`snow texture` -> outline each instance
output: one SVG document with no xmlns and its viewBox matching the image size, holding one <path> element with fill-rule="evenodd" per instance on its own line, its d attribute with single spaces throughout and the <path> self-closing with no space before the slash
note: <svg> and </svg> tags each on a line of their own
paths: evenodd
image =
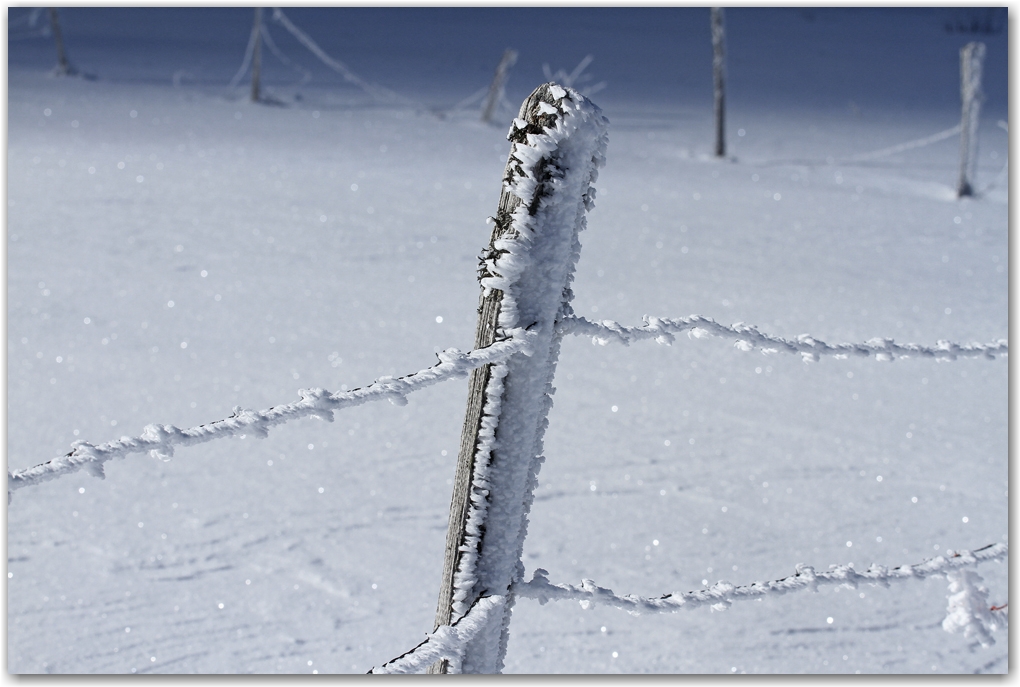
<svg viewBox="0 0 1020 687">
<path fill-rule="evenodd" d="M 536 599 L 543 605 L 552 600 L 578 600 L 583 608 L 589 609 L 600 603 L 625 610 L 634 615 L 645 613 L 673 613 L 681 610 L 709 606 L 715 610 L 725 610 L 733 601 L 758 599 L 808 589 L 816 592 L 820 586 L 835 585 L 856 589 L 861 582 L 888 587 L 889 583 L 934 576 L 947 575 L 954 581 L 951 590 L 959 593 L 950 598 L 949 615 L 943 625 L 946 630 L 953 631 L 966 627 L 968 634 L 984 632 L 983 627 L 994 627 L 993 618 L 981 608 L 987 609 L 986 598 L 981 596 L 973 585 L 959 575 L 971 572 L 964 569 L 983 562 L 1008 558 L 1007 544 L 996 544 L 972 551 L 949 552 L 915 565 L 903 565 L 895 568 L 873 565 L 862 573 L 847 565 L 831 566 L 828 571 L 818 572 L 812 567 L 799 563 L 796 574 L 779 580 L 735 586 L 723 580 L 706 589 L 688 592 L 673 592 L 654 598 L 631 595 L 621 596 L 586 579 L 579 586 L 549 583 L 546 570 L 538 568 L 531 581 L 515 583 L 514 593 L 521 597 Z"/>
<path fill-rule="evenodd" d="M 423 673 L 434 662 L 445 660 L 449 662 L 448 673 L 462 673 L 462 655 L 466 644 L 482 631 L 487 629 L 500 617 L 500 613 L 505 606 L 507 598 L 503 596 L 485 596 L 478 599 L 467 613 L 450 625 L 443 626 L 428 634 L 426 640 L 411 650 L 377 668 L 370 670 L 370 674 L 400 674 Z"/>
<path fill-rule="evenodd" d="M 932 348 L 911 343 L 899 344 L 890 338 L 875 338 L 862 343 L 845 343 L 829 344 L 804 333 L 792 340 L 761 333 L 756 326 L 739 323 L 729 326 L 720 324 L 710 318 L 695 314 L 674 319 L 644 316 L 645 324 L 639 327 L 627 327 L 610 320 L 593 322 L 582 317 L 566 317 L 557 325 L 562 332 L 592 337 L 593 344 L 605 345 L 611 341 L 628 345 L 633 341 L 651 339 L 661 344 L 670 345 L 674 340 L 674 334 L 686 332 L 689 337 L 700 338 L 713 335 L 735 339 L 735 347 L 743 351 L 759 348 L 765 355 L 781 351 L 800 354 L 805 362 L 817 362 L 823 354 L 839 358 L 874 356 L 879 361 L 891 361 L 897 358 L 921 357 L 944 361 L 975 357 L 994 359 L 996 354 L 1008 355 L 1008 340 L 1001 339 L 985 344 L 974 343 L 962 344 L 941 340 Z"/>
<path fill-rule="evenodd" d="M 518 171 L 507 181 L 507 189 L 521 200 L 510 219 L 511 231 L 493 245 L 492 253 L 483 257 L 482 289 L 503 291 L 497 327 L 504 330 L 525 329 L 536 337 L 529 355 L 518 355 L 493 368 L 488 385 L 475 459 L 463 552 L 454 580 L 453 617 L 463 615 L 478 595 L 504 595 L 524 571 L 520 562 L 537 475 L 542 462 L 543 442 L 553 390 L 552 383 L 562 335 L 555 329 L 556 320 L 572 314 L 570 283 L 579 252 L 578 233 L 586 227 L 585 212 L 593 207 L 598 166 L 604 164 L 608 122 L 599 108 L 575 91 L 550 83 L 547 88 L 555 103 L 538 106 L 546 121 L 537 132 L 523 131 L 525 111 L 513 123 L 508 137 L 513 143 L 510 156 Z M 466 648 L 463 666 L 464 672 L 501 672 L 507 643 L 512 596 L 508 600 L 501 624 L 480 633 Z"/>
<path fill-rule="evenodd" d="M 8 472 L 8 503 L 15 490 L 61 477 L 83 469 L 93 476 L 101 479 L 105 477 L 103 463 L 137 453 L 146 453 L 163 460 L 171 460 L 177 446 L 190 446 L 226 437 L 251 435 L 261 438 L 267 437 L 270 428 L 299 418 L 312 417 L 332 423 L 334 411 L 357 406 L 373 401 L 387 400 L 396 405 L 406 405 L 408 394 L 447 380 L 466 377 L 474 368 L 502 361 L 516 353 L 530 351 L 535 335 L 522 329 L 506 329 L 508 337 L 485 348 L 463 353 L 453 347 L 437 354 L 440 362 L 433 366 L 399 378 L 383 377 L 363 388 L 332 393 L 320 388 L 298 390 L 301 400 L 259 411 L 235 407 L 232 415 L 225 419 L 182 430 L 172 425 L 148 424 L 140 437 L 126 437 L 96 446 L 83 440 L 72 443 L 73 450 L 64 456 L 30 468 Z"/>
</svg>

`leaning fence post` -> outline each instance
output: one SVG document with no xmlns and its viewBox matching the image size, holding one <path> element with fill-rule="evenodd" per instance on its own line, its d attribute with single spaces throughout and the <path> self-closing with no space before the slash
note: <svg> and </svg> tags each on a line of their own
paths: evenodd
<svg viewBox="0 0 1020 687">
<path fill-rule="evenodd" d="M 51 27 L 56 46 L 58 63 L 53 73 L 59 76 L 75 74 L 75 70 L 70 64 L 66 54 L 56 8 L 47 8 L 50 20 Z"/>
<path fill-rule="evenodd" d="M 262 38 L 261 34 L 262 30 L 262 7 L 256 7 L 252 32 L 252 37 L 254 41 L 252 69 L 251 98 L 251 102 L 258 102 L 260 98 L 261 47 Z"/>
<path fill-rule="evenodd" d="M 480 258 L 479 281 L 482 286 L 474 346 L 479 348 L 526 330 L 532 340 L 529 351 L 472 371 L 452 496 L 443 575 L 435 623 L 436 628 L 453 623 L 467 612 L 478 597 L 485 595 L 507 596 L 505 607 L 463 649 L 461 670 L 472 673 L 496 673 L 502 669 L 513 598 L 510 585 L 523 574 L 521 554 L 542 455 L 543 438 L 553 390 L 552 382 L 562 335 L 556 333 L 555 322 L 572 313 L 570 285 L 580 248 L 578 234 L 586 225 L 585 212 L 593 207 L 595 193 L 592 185 L 604 160 L 607 121 L 598 107 L 573 90 L 549 82 L 539 87 L 525 101 L 507 136 L 512 143 L 490 242 Z M 442 660 L 429 667 L 429 673 L 447 673 L 448 663 Z"/>
<path fill-rule="evenodd" d="M 986 50 L 985 44 L 979 42 L 970 42 L 960 50 L 961 68 L 961 88 L 962 110 L 960 160 L 960 175 L 957 191 L 960 198 L 974 195 L 973 185 L 976 171 L 977 153 L 977 135 L 981 102 L 983 98 L 981 87 L 982 68 Z"/>
<path fill-rule="evenodd" d="M 517 60 L 518 54 L 515 50 L 508 48 L 504 52 L 491 83 L 482 115 L 481 121 L 485 123 L 489 123 L 493 116 L 501 98 L 504 92 L 504 86 L 510 69 Z"/>
<path fill-rule="evenodd" d="M 725 157 L 725 134 L 724 130 L 725 116 L 725 86 L 724 82 L 725 60 L 725 37 L 723 9 L 718 7 L 711 7 L 711 30 L 713 49 L 713 85 L 714 103 L 715 145 L 714 152 L 717 157 Z"/>
</svg>

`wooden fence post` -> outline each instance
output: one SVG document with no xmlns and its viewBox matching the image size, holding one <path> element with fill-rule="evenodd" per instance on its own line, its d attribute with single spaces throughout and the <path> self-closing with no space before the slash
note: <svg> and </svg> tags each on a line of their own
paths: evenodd
<svg viewBox="0 0 1020 687">
<path fill-rule="evenodd" d="M 518 56 L 517 51 L 508 48 L 504 52 L 496 71 L 488 93 L 486 103 L 483 110 L 481 121 L 489 124 L 494 114 L 504 90 L 504 86 L 510 69 L 516 61 Z"/>
<path fill-rule="evenodd" d="M 976 171 L 977 155 L 977 138 L 980 108 L 983 95 L 981 88 L 982 69 L 986 48 L 982 42 L 970 42 L 960 50 L 961 68 L 961 88 L 962 110 L 960 160 L 960 175 L 957 189 L 958 197 L 974 196 L 973 185 Z"/>
<path fill-rule="evenodd" d="M 718 7 L 711 7 L 711 30 L 713 50 L 713 78 L 715 141 L 714 152 L 717 157 L 725 157 L 725 134 L 724 130 L 725 116 L 725 86 L 724 82 L 725 60 L 725 34 L 723 9 Z"/>
<path fill-rule="evenodd" d="M 252 69 L 251 96 L 251 102 L 259 102 L 260 98 L 260 85 L 262 29 L 262 7 L 256 7 L 255 12 L 252 33 L 254 41 Z"/>
<path fill-rule="evenodd" d="M 500 672 L 508 638 L 507 629 L 513 601 L 510 585 L 523 574 L 521 554 L 542 455 L 542 443 L 553 391 L 552 382 L 562 334 L 556 334 L 555 322 L 572 313 L 570 284 L 580 248 L 578 232 L 586 226 L 585 212 L 593 206 L 597 168 L 604 162 L 607 121 L 598 107 L 573 90 L 549 82 L 539 87 L 525 100 L 508 136 L 512 144 L 490 243 L 481 256 L 479 280 L 482 287 L 474 346 L 478 348 L 526 331 L 532 342 L 529 352 L 516 354 L 505 362 L 472 371 L 452 496 L 443 574 L 435 623 L 437 628 L 461 618 L 481 595 L 507 596 L 503 610 L 464 649 L 460 669 L 471 674 Z M 450 665 L 441 660 L 429 667 L 429 673 L 446 673 Z"/>
<path fill-rule="evenodd" d="M 67 75 L 75 75 L 75 70 L 70 64 L 66 54 L 56 8 L 47 8 L 50 20 L 51 27 L 56 46 L 58 63 L 54 71 L 55 74 L 60 76 Z"/>
</svg>

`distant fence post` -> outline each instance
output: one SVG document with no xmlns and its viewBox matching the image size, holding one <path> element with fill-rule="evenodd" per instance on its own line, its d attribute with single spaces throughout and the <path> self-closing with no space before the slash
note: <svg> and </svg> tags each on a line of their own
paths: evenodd
<svg viewBox="0 0 1020 687">
<path fill-rule="evenodd" d="M 961 88 L 962 110 L 960 160 L 960 174 L 957 191 L 959 197 L 972 196 L 977 163 L 977 138 L 980 108 L 983 96 L 981 85 L 983 62 L 987 48 L 982 42 L 970 42 L 960 50 L 961 68 Z"/>
<path fill-rule="evenodd" d="M 508 48 L 504 52 L 496 71 L 488 93 L 486 103 L 483 110 L 481 121 L 489 124 L 494 114 L 504 90 L 504 86 L 510 69 L 517 60 L 518 54 L 515 50 Z"/>
<path fill-rule="evenodd" d="M 50 20 L 52 32 L 54 37 L 57 53 L 58 63 L 54 71 L 55 75 L 72 75 L 76 72 L 70 64 L 66 54 L 56 8 L 47 8 Z"/>
<path fill-rule="evenodd" d="M 505 607 L 464 648 L 460 669 L 471 674 L 500 672 L 507 645 L 507 627 L 514 599 L 509 588 L 524 573 L 520 560 L 538 471 L 542 462 L 543 438 L 553 391 L 552 383 L 562 335 L 556 333 L 555 322 L 572 314 L 570 285 L 580 248 L 578 232 L 586 226 L 585 214 L 593 205 L 597 168 L 603 164 L 607 121 L 598 107 L 573 90 L 549 82 L 537 88 L 524 102 L 508 136 L 512 144 L 489 246 L 482 252 L 479 279 L 482 288 L 474 348 L 484 347 L 517 331 L 526 330 L 533 341 L 528 352 L 515 354 L 505 362 L 477 368 L 472 372 L 452 496 L 444 566 L 435 626 L 449 625 L 464 615 L 481 595 L 507 596 Z M 450 666 L 445 660 L 431 664 L 428 673 L 447 673 Z"/>
<path fill-rule="evenodd" d="M 262 29 L 262 8 L 258 7 L 253 11 L 255 12 L 252 33 L 252 37 L 254 41 L 252 65 L 251 102 L 258 102 L 260 99 L 260 85 Z"/>
<path fill-rule="evenodd" d="M 715 143 L 714 152 L 717 157 L 725 157 L 725 85 L 724 81 L 725 61 L 725 34 L 723 9 L 718 7 L 711 7 L 711 30 L 713 50 L 713 83 L 715 134 Z"/>
</svg>

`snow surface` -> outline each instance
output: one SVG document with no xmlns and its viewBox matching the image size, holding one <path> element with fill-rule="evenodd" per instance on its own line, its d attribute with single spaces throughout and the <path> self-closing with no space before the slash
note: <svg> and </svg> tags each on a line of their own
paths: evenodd
<svg viewBox="0 0 1020 687">
<path fill-rule="evenodd" d="M 267 14 L 266 23 L 280 52 L 313 75 L 310 81 L 264 52 L 266 89 L 281 105 L 254 105 L 225 89 L 243 59 L 251 27 L 250 9 L 61 9 L 69 59 L 94 80 L 48 76 L 56 60 L 51 40 L 15 25 L 28 8 L 12 8 L 8 48 L 8 468 L 19 471 L 66 453 L 74 440 L 101 445 L 156 423 L 190 428 L 229 416 L 233 407 L 266 408 L 293 400 L 297 388 L 353 389 L 432 366 L 439 351 L 471 349 L 478 292 L 476 270 L 509 148 L 510 107 L 485 127 L 477 105 L 453 107 L 488 85 L 505 47 L 520 51 L 506 90 L 515 105 L 544 79 L 543 65 L 568 72 L 594 54 L 574 88 L 606 86 L 591 96 L 610 120 L 610 142 L 572 287 L 577 315 L 629 324 L 695 312 L 792 341 L 805 332 L 818 341 L 991 342 L 1007 336 L 1007 237 L 1006 35 L 957 33 L 977 9 L 728 9 L 727 14 L 727 161 L 711 158 L 711 49 L 707 9 L 286 8 L 286 17 L 359 77 L 411 102 L 381 102 L 321 62 Z M 895 565 L 1008 540 L 1007 359 L 828 359 L 806 366 L 797 355 L 760 356 L 713 338 L 611 348 L 567 336 L 560 352 L 542 469 L 523 552 L 527 579 L 541 567 L 554 582 L 586 579 L 640 596 L 781 578 L 797 565 Z M 15 673 L 362 673 L 407 652 L 432 629 L 466 383 L 454 380 L 411 395 L 406 407 L 377 402 L 337 412 L 333 423 L 297 419 L 262 439 L 224 440 L 178 450 L 170 461 L 146 457 L 107 463 L 103 482 L 80 472 L 18 491 L 8 509 L 8 671 Z M 736 605 L 726 611 L 633 616 L 613 608 L 519 601 L 514 605 L 505 672 L 1006 673 L 1009 641 L 1001 628 L 992 647 L 942 629 L 948 601 L 967 582 L 932 578 L 883 587 L 833 588 Z M 956 201 L 959 139 L 929 140 L 960 121 L 959 48 L 976 37 L 987 44 L 975 199 Z M 991 604 L 1008 601 L 1007 566 L 992 562 L 979 568 Z"/>
</svg>

